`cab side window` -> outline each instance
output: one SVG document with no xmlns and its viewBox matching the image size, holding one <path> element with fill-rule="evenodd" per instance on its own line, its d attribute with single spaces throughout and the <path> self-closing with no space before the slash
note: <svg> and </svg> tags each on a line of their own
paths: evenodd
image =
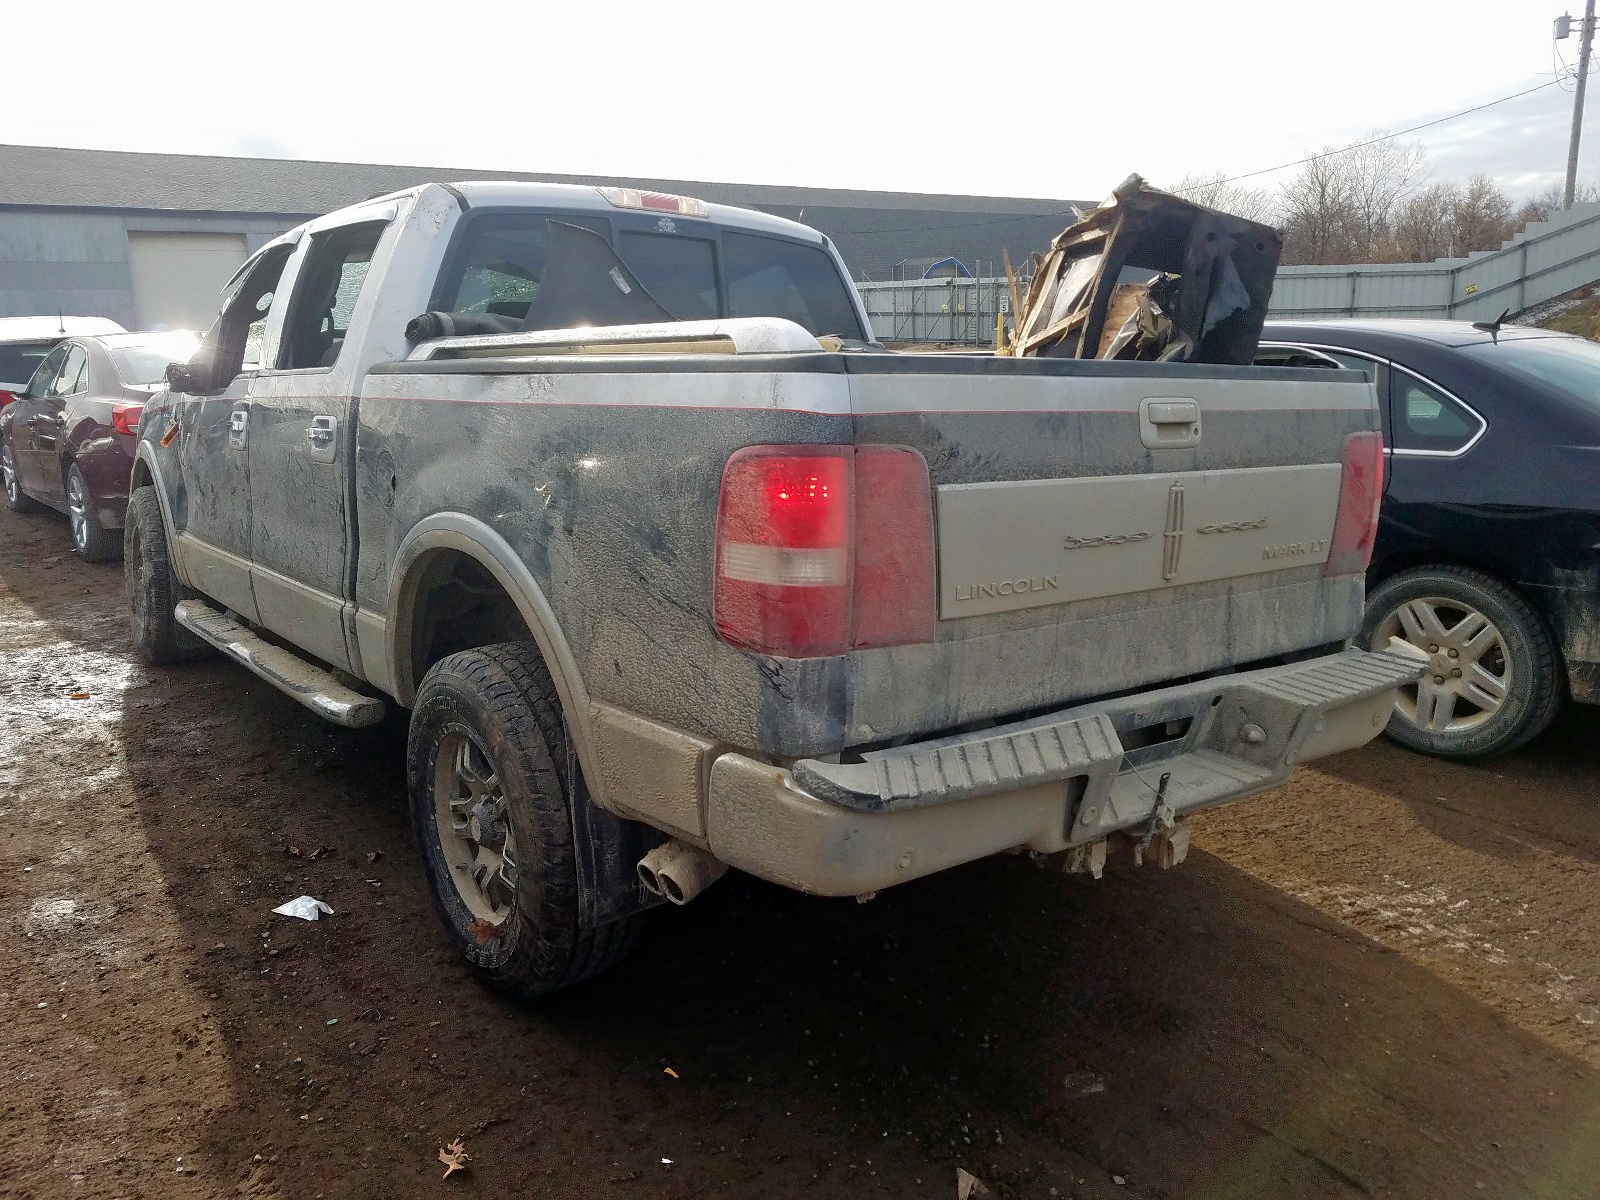
<svg viewBox="0 0 1600 1200">
<path fill-rule="evenodd" d="M 1395 449 L 1452 453 L 1465 449 L 1481 428 L 1480 420 L 1451 397 L 1420 379 L 1401 371 L 1395 371 L 1391 391 L 1391 415 Z"/>
<path fill-rule="evenodd" d="M 302 266 L 287 313 L 277 368 L 284 370 L 299 370 L 332 367 L 337 361 L 376 248 L 387 223 L 371 222 L 329 230 L 313 236 L 306 260 Z"/>
</svg>

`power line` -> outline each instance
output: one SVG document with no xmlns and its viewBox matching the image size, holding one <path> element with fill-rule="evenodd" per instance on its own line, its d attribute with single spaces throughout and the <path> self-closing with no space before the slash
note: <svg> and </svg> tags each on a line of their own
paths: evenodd
<svg viewBox="0 0 1600 1200">
<path fill-rule="evenodd" d="M 1219 180 L 1210 181 L 1174 192 L 1179 195 L 1205 188 L 1216 187 L 1278 171 L 1363 148 L 1425 129 L 1523 97 L 1561 83 L 1559 76 L 1531 88 L 1416 125 L 1348 146 L 1307 156 L 1297 160 Z M 985 227 L 1041 218 L 1073 215 L 1078 210 L 1070 209 L 1007 216 L 968 222 L 916 226 L 917 232 Z M 837 230 L 829 236 L 837 237 L 873 234 L 894 235 L 906 232 L 908 227 L 881 227 L 870 229 Z"/>
<path fill-rule="evenodd" d="M 1557 77 L 1523 91 L 1478 105 L 1458 112 L 1348 146 L 1311 155 L 1289 162 L 1185 189 L 1177 194 L 1236 182 L 1360 149 L 1412 133 L 1519 98 L 1558 84 L 1561 78 Z"/>
</svg>

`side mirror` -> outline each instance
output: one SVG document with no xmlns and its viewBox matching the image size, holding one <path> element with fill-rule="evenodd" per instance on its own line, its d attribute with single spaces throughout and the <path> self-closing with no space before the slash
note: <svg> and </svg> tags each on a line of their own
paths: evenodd
<svg viewBox="0 0 1600 1200">
<path fill-rule="evenodd" d="M 203 393 L 210 390 L 206 370 L 200 362 L 182 363 L 168 363 L 165 372 L 165 378 L 168 385 L 172 390 L 187 394 Z"/>
</svg>

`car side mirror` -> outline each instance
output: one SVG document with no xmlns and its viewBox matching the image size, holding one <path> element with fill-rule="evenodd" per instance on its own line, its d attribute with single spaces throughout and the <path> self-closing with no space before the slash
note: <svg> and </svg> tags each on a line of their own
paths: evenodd
<svg viewBox="0 0 1600 1200">
<path fill-rule="evenodd" d="M 169 363 L 165 371 L 165 379 L 171 389 L 180 393 L 191 394 L 203 393 L 210 390 L 209 385 L 208 373 L 202 364 L 197 362 L 185 363 Z"/>
</svg>

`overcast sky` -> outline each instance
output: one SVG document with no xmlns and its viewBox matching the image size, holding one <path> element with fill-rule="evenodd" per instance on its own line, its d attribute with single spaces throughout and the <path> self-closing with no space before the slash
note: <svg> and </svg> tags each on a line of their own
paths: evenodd
<svg viewBox="0 0 1600 1200">
<path fill-rule="evenodd" d="M 993 4 L 672 0 L 542 4 L 535 0 L 351 6 L 338 1 L 68 3 L 6 5 L 6 86 L 0 96 L 0 141 L 29 144 L 806 185 L 1087 199 L 1100 196 L 1132 170 L 1169 185 L 1189 171 L 1252 172 L 1379 129 L 1401 129 L 1552 80 L 1551 20 L 1562 7 L 1514 0 L 1344 0 L 1331 4 L 1151 1 L 1120 5 L 1022 0 Z M 1537 190 L 1563 173 L 1573 95 L 1557 86 L 1418 133 L 1439 179 L 1489 172 L 1516 196 Z M 1600 124 L 1592 98 L 1581 175 L 1600 180 Z M 1575 61 L 1577 36 L 1559 45 Z"/>
</svg>

